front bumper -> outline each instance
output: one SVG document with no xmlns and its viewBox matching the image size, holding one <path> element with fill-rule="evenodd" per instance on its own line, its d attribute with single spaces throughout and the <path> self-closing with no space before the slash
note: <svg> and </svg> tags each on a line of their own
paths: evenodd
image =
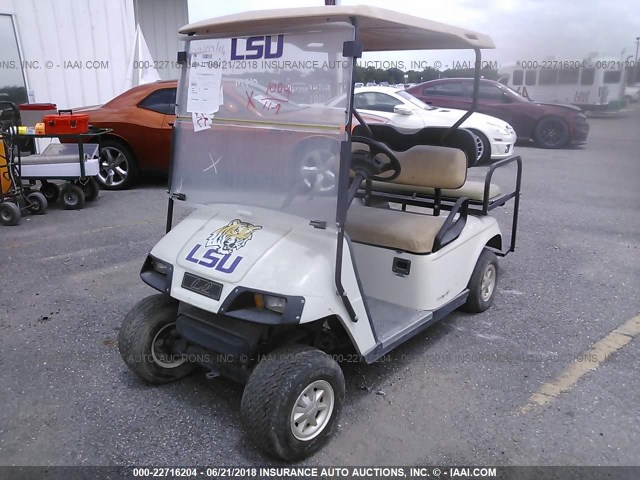
<svg viewBox="0 0 640 480">
<path fill-rule="evenodd" d="M 571 145 L 579 145 L 586 144 L 589 131 L 590 127 L 589 124 L 581 124 L 579 125 L 573 125 L 571 129 L 571 139 L 570 141 Z"/>
<path fill-rule="evenodd" d="M 513 152 L 516 139 L 515 134 L 511 137 L 507 138 L 501 137 L 492 139 L 491 146 L 491 160 L 497 160 L 507 158 L 513 156 Z"/>
</svg>

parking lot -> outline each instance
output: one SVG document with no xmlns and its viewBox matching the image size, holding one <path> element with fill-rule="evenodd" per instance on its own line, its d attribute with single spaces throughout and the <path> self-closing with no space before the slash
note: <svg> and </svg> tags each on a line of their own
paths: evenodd
<svg viewBox="0 0 640 480">
<path fill-rule="evenodd" d="M 457 312 L 393 352 L 390 360 L 373 364 L 343 363 L 347 387 L 346 403 L 335 439 L 305 463 L 327 465 L 487 464 L 492 465 L 633 465 L 640 459 L 640 382 L 640 338 L 632 339 L 640 308 L 638 289 L 640 282 L 640 110 L 637 105 L 631 117 L 615 119 L 592 119 L 588 146 L 557 151 L 518 146 L 525 165 L 517 251 L 502 260 L 499 294 L 492 309 L 476 316 Z M 166 208 L 165 185 L 157 183 L 122 192 L 102 192 L 97 201 L 75 212 L 52 206 L 45 216 L 24 217 L 19 226 L 0 228 L 0 465 L 120 465 L 149 464 L 178 465 L 248 465 L 272 463 L 248 443 L 240 431 L 241 387 L 226 380 L 206 380 L 201 371 L 180 382 L 160 387 L 147 386 L 124 366 L 115 342 L 122 317 L 140 297 L 154 293 L 137 275 L 147 252 L 163 234 Z M 608 358 L 593 371 L 581 372 L 579 365 L 590 359 L 590 348 L 604 337 Z M 627 334 L 609 334 L 624 324 Z"/>
</svg>

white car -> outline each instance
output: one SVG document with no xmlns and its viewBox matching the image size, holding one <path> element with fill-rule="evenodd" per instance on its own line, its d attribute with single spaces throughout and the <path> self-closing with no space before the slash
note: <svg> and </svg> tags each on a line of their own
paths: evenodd
<svg viewBox="0 0 640 480">
<path fill-rule="evenodd" d="M 390 124 L 403 131 L 414 131 L 427 127 L 451 126 L 467 112 L 462 110 L 430 106 L 403 90 L 392 87 L 378 87 L 357 87 L 354 92 L 354 106 L 359 112 L 374 114 L 388 119 Z M 497 160 L 512 156 L 517 135 L 511 125 L 500 119 L 480 113 L 474 113 L 460 126 L 472 131 L 475 135 L 478 146 L 478 161 Z M 342 96 L 330 101 L 329 106 L 343 106 L 346 98 Z"/>
<path fill-rule="evenodd" d="M 624 98 L 627 103 L 636 102 L 640 101 L 640 83 L 635 83 L 637 84 L 629 85 L 625 86 L 624 94 Z"/>
</svg>

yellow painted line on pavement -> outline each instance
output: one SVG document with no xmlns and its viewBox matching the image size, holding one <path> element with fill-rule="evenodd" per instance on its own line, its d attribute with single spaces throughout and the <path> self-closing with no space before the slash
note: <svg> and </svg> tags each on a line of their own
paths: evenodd
<svg viewBox="0 0 640 480">
<path fill-rule="evenodd" d="M 557 398 L 560 394 L 569 390 L 585 375 L 591 371 L 596 369 L 612 354 L 621 349 L 637 336 L 640 335 L 640 313 L 612 331 L 579 356 L 580 361 L 575 361 L 552 381 L 542 385 L 538 391 L 531 396 L 528 403 L 518 409 L 516 413 L 526 413 L 538 407 L 543 406 Z"/>
</svg>

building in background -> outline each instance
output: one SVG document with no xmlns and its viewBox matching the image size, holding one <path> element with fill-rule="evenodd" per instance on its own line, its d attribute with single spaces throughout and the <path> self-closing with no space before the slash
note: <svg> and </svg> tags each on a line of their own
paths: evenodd
<svg viewBox="0 0 640 480">
<path fill-rule="evenodd" d="M 0 100 L 9 100 L 16 103 L 53 102 L 60 108 L 71 108 L 104 103 L 134 85 L 148 80 L 177 78 L 176 55 L 181 46 L 177 34 L 179 28 L 188 23 L 187 0 L 58 0 L 51 2 L 32 0 L 0 0 Z"/>
</svg>

